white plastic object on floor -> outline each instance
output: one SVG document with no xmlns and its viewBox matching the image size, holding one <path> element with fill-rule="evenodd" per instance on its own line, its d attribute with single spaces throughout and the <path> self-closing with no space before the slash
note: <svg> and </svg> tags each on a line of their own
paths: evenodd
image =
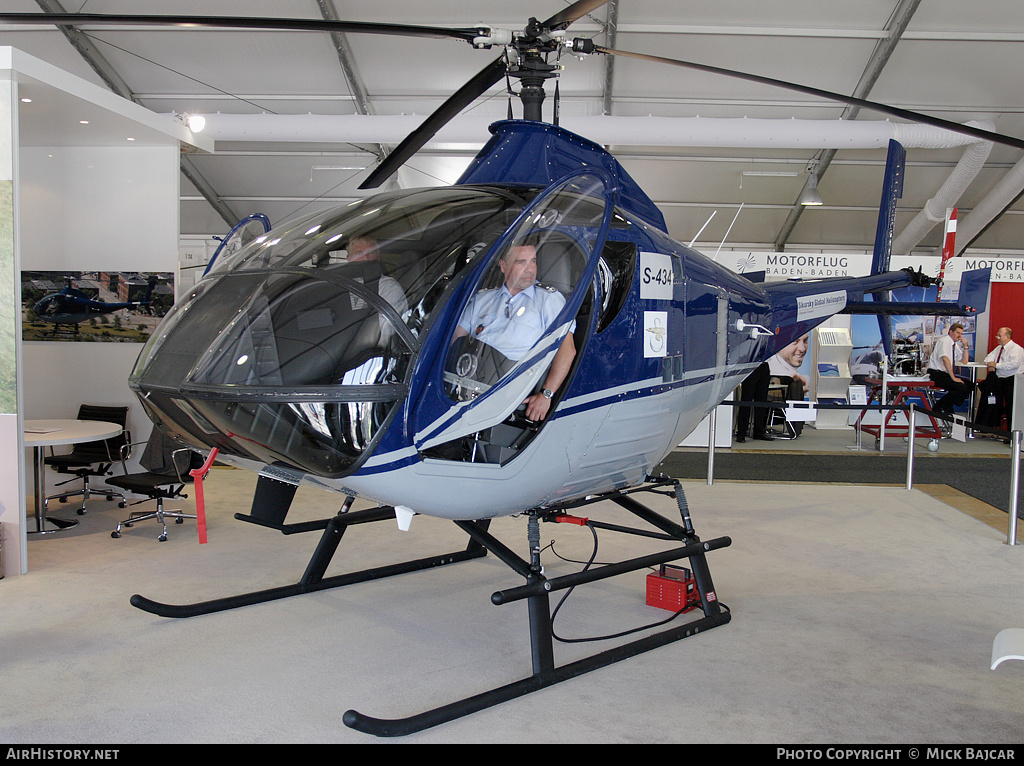
<svg viewBox="0 0 1024 766">
<path fill-rule="evenodd" d="M 996 636 L 993 643 L 991 669 L 995 669 L 1002 661 L 1011 659 L 1024 660 L 1024 628 L 1008 628 L 1000 631 Z"/>
</svg>

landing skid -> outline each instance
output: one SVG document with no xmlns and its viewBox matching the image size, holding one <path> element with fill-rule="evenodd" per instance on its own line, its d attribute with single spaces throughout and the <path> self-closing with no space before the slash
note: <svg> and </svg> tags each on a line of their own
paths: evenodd
<svg viewBox="0 0 1024 766">
<path fill-rule="evenodd" d="M 471 539 L 465 550 L 327 578 L 322 577 L 346 529 L 355 524 L 394 519 L 394 508 L 349 512 L 351 497 L 334 518 L 300 525 L 274 525 L 286 534 L 323 528 L 323 534 L 302 578 L 296 584 L 188 605 L 166 605 L 134 594 L 131 605 L 159 616 L 180 618 L 196 616 L 440 566 L 485 556 L 489 551 L 527 581 L 524 585 L 496 592 L 490 598 L 497 605 L 527 600 L 533 668 L 530 677 L 415 715 L 397 719 L 378 719 L 350 709 L 342 716 L 345 726 L 380 737 L 404 736 L 445 723 L 697 634 L 730 621 L 731 613 L 718 602 L 705 554 L 732 544 L 727 536 L 702 543 L 694 532 L 680 483 L 657 480 L 636 490 L 610 493 L 563 506 L 528 511 L 530 561 L 520 557 L 488 532 L 489 521 L 454 521 Z M 554 659 L 552 622 L 549 598 L 552 592 L 685 558 L 689 559 L 704 616 L 558 667 Z M 594 528 L 684 543 L 668 550 L 612 564 L 604 564 L 572 574 L 547 579 L 540 565 L 539 521 L 585 523 Z M 602 501 L 613 501 L 657 530 L 636 529 L 568 516 L 567 511 Z M 632 495 L 642 490 L 675 495 L 684 524 L 674 522 L 638 502 Z"/>
</svg>

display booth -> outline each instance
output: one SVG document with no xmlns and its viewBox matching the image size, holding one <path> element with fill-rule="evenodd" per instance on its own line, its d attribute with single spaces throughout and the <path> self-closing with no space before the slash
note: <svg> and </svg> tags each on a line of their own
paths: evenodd
<svg viewBox="0 0 1024 766">
<path fill-rule="evenodd" d="M 22 275 L 28 272 L 174 273 L 178 261 L 180 152 L 213 150 L 213 141 L 195 136 L 182 122 L 152 112 L 105 89 L 67 73 L 17 49 L 0 46 L 0 291 L 0 432 L 0 538 L 4 575 L 23 574 L 29 570 L 26 512 L 31 492 L 31 457 L 22 437 L 24 420 L 74 418 L 81 403 L 130 406 L 128 429 L 146 435 L 151 427 L 127 386 L 127 377 L 141 347 L 133 342 L 75 342 L 74 338 L 55 337 L 48 342 L 23 341 Z"/>
<path fill-rule="evenodd" d="M 927 361 L 936 338 L 945 334 L 951 321 L 964 324 L 964 341 L 970 362 L 977 363 L 996 345 L 995 332 L 1004 325 L 1015 329 L 1018 339 L 1024 332 L 1024 258 L 1014 254 L 975 250 L 949 260 L 945 268 L 942 301 L 956 300 L 962 273 L 979 269 L 991 268 L 990 291 L 985 312 L 967 318 L 923 316 L 892 317 L 895 350 L 905 347 L 906 353 L 896 353 L 890 363 L 890 375 L 926 375 Z M 815 403 L 846 405 L 849 384 L 862 384 L 865 378 L 876 375 L 883 352 L 878 318 L 870 315 L 836 315 L 808 336 L 808 347 L 799 371 L 810 383 L 805 397 Z M 739 273 L 763 272 L 765 281 L 867 276 L 870 272 L 872 255 L 868 253 L 821 253 L 735 252 L 719 260 Z M 891 269 L 913 268 L 935 278 L 939 273 L 941 257 L 916 255 L 892 256 Z M 814 428 L 846 428 L 856 423 L 860 412 L 819 409 Z M 936 301 L 936 288 L 893 291 L 893 301 Z"/>
</svg>

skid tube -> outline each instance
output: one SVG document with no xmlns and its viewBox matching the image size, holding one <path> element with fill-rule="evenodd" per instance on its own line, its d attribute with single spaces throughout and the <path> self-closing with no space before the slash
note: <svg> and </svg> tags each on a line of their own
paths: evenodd
<svg viewBox="0 0 1024 766">
<path fill-rule="evenodd" d="M 172 618 L 188 618 L 258 604 L 289 597 L 422 570 L 482 557 L 488 552 L 472 538 L 464 550 L 328 577 L 324 575 L 348 526 L 396 519 L 393 506 L 348 512 L 354 498 L 348 497 L 339 513 L 329 519 L 293 525 L 264 525 L 287 534 L 292 534 L 323 529 L 323 534 L 301 578 L 294 584 L 191 604 L 176 605 L 157 602 L 135 593 L 130 599 L 131 605 L 158 616 Z M 485 528 L 489 522 L 485 521 L 480 524 Z"/>
<path fill-rule="evenodd" d="M 185 605 L 173 605 L 156 602 L 137 594 L 131 597 L 131 605 L 160 617 L 187 618 L 421 570 L 486 556 L 488 551 L 527 580 L 525 586 L 492 593 L 491 600 L 495 605 L 527 600 L 533 671 L 529 677 L 422 713 L 399 719 L 374 718 L 350 709 L 343 715 L 343 724 L 358 731 L 380 737 L 404 736 L 445 723 L 728 623 L 732 615 L 718 601 L 705 556 L 709 552 L 732 544 L 727 536 L 703 542 L 695 535 L 680 483 L 658 478 L 643 487 L 600 495 L 566 505 L 528 511 L 530 558 L 528 563 L 488 532 L 489 521 L 454 521 L 471 538 L 465 550 L 324 578 L 325 572 L 348 526 L 394 519 L 394 508 L 386 507 L 349 513 L 352 497 L 332 519 L 292 525 L 270 524 L 236 514 L 237 518 L 256 522 L 288 534 L 323 529 L 322 537 L 301 579 L 295 584 Z M 555 663 L 549 596 L 552 592 L 681 559 L 689 558 L 704 616 L 558 667 Z M 596 528 L 683 543 L 681 547 L 550 579 L 544 577 L 540 563 L 539 520 L 584 522 Z M 566 516 L 565 511 L 609 499 L 660 531 L 636 529 Z M 631 495 L 639 491 L 655 492 L 673 482 L 675 491 L 661 493 L 675 496 L 684 524 L 677 524 L 636 501 Z"/>
<path fill-rule="evenodd" d="M 532 675 L 515 682 L 405 718 L 391 719 L 374 718 L 350 709 L 342 716 L 345 726 L 379 737 L 405 736 L 454 720 L 697 634 L 729 622 L 732 614 L 717 599 L 705 553 L 731 545 L 731 538 L 723 537 L 702 543 L 694 532 L 680 483 L 672 481 L 683 522 L 680 526 L 643 505 L 630 496 L 630 491 L 615 492 L 574 503 L 573 508 L 610 499 L 660 530 L 660 534 L 616 525 L 606 525 L 566 516 L 562 509 L 536 509 L 528 513 L 531 560 L 527 563 L 486 531 L 478 522 L 456 521 L 473 539 L 527 580 L 526 585 L 492 594 L 492 603 L 499 605 L 527 599 L 533 670 Z M 552 592 L 677 560 L 688 557 L 701 601 L 702 617 L 597 653 L 559 667 L 555 665 L 549 596 Z M 539 558 L 540 551 L 538 519 L 591 524 L 595 527 L 685 543 L 682 547 L 549 579 L 542 574 Z M 653 486 L 666 485 L 669 480 L 657 479 Z"/>
</svg>

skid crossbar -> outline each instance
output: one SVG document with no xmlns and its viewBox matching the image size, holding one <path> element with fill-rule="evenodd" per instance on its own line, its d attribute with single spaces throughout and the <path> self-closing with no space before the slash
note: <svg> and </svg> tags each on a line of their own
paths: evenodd
<svg viewBox="0 0 1024 766">
<path fill-rule="evenodd" d="M 465 550 L 324 578 L 324 574 L 348 526 L 395 518 L 393 507 L 350 512 L 351 498 L 333 519 L 286 526 L 282 522 L 256 521 L 288 534 L 323 528 L 321 539 L 301 579 L 295 584 L 186 605 L 167 605 L 135 594 L 130 600 L 134 606 L 159 616 L 180 618 L 191 617 L 431 568 L 485 556 L 489 552 L 526 580 L 526 585 L 492 593 L 491 602 L 498 605 L 527 600 L 533 671 L 531 676 L 415 715 L 394 719 L 375 718 L 350 709 L 342 715 L 343 724 L 358 731 L 382 737 L 403 736 L 445 723 L 700 633 L 731 621 L 730 612 L 717 599 L 705 554 L 732 544 L 727 536 L 703 542 L 695 535 L 679 482 L 673 483 L 683 522 L 682 526 L 638 502 L 631 496 L 637 489 L 602 495 L 558 509 L 536 509 L 526 512 L 529 523 L 531 555 L 527 562 L 489 532 L 489 521 L 454 521 L 471 538 Z M 704 615 L 558 667 L 554 661 L 550 593 L 684 558 L 689 560 Z M 540 562 L 538 522 L 570 519 L 561 512 L 609 499 L 655 528 L 658 532 L 587 521 L 596 528 L 683 543 L 679 547 L 550 579 L 545 577 Z M 653 483 L 650 492 L 669 483 L 662 479 Z"/>
</svg>

